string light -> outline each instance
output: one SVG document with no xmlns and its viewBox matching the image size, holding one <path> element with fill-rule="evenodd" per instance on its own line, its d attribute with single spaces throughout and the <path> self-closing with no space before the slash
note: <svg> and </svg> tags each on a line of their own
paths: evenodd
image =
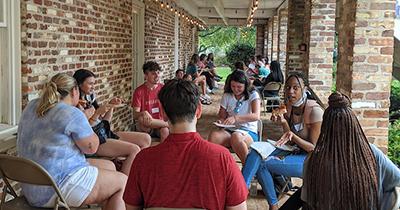
<svg viewBox="0 0 400 210">
<path fill-rule="evenodd" d="M 249 15 L 247 19 L 247 27 L 249 27 L 252 25 L 254 18 L 253 20 L 256 11 L 258 8 L 259 0 L 253 0 L 253 3 Z"/>
<path fill-rule="evenodd" d="M 198 19 L 194 19 L 196 18 L 189 16 L 191 15 L 185 15 L 185 11 L 180 9 L 172 2 L 168 0 L 153 0 L 158 3 L 159 3 L 161 8 L 168 8 L 166 9 L 174 13 L 180 17 L 184 18 L 185 21 L 190 22 L 190 24 L 195 25 L 204 31 L 205 27 L 204 25 L 199 23 Z"/>
</svg>

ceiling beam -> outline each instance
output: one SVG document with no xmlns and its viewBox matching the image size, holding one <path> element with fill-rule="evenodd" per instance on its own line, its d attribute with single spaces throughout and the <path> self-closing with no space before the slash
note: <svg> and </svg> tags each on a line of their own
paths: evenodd
<svg viewBox="0 0 400 210">
<path fill-rule="evenodd" d="M 192 0 L 176 0 L 176 4 L 180 7 L 186 10 L 189 14 L 194 16 L 197 17 L 198 17 L 198 7 L 197 7 L 195 2 Z"/>
<path fill-rule="evenodd" d="M 227 21 L 228 25 L 233 26 L 245 26 L 247 23 L 247 19 L 245 18 L 228 18 Z M 209 26 L 216 25 L 225 25 L 221 18 L 203 18 L 203 19 Z M 253 24 L 253 25 L 264 24 L 266 23 L 268 19 L 266 18 L 262 19 L 254 19 Z"/>
<path fill-rule="evenodd" d="M 214 0 L 213 5 L 214 8 L 219 15 L 221 19 L 222 19 L 226 26 L 227 24 L 228 26 L 228 22 L 226 17 L 225 16 L 225 11 L 224 6 L 222 0 Z"/>
<path fill-rule="evenodd" d="M 246 8 L 242 8 L 244 9 L 225 9 L 224 12 L 224 16 L 227 18 L 247 18 L 248 13 L 248 9 Z M 220 16 L 215 9 L 211 7 L 207 8 L 202 7 L 198 9 L 198 15 L 201 17 L 210 17 L 215 18 L 220 17 Z M 257 9 L 255 13 L 254 18 L 266 18 L 274 16 L 276 13 L 276 9 Z"/>
</svg>

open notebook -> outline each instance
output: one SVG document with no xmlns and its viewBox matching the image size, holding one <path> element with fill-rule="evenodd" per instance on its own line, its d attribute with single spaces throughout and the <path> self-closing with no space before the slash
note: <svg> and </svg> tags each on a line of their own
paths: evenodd
<svg viewBox="0 0 400 210">
<path fill-rule="evenodd" d="M 213 122 L 214 125 L 221 128 L 235 128 L 235 125 L 228 125 L 216 122 Z"/>
<path fill-rule="evenodd" d="M 265 159 L 277 148 L 282 150 L 291 152 L 295 150 L 296 148 L 295 146 L 285 145 L 280 146 L 276 146 L 276 141 L 275 141 L 268 139 L 267 141 L 263 142 L 254 142 L 250 147 L 256 151 L 261 155 L 262 159 Z"/>
</svg>

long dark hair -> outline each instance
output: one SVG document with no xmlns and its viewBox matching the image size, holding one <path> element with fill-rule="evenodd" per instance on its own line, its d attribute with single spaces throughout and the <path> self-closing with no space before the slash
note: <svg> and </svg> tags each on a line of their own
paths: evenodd
<svg viewBox="0 0 400 210">
<path fill-rule="evenodd" d="M 95 77 L 95 74 L 89 70 L 85 69 L 80 69 L 76 71 L 75 72 L 73 75 L 73 79 L 74 77 L 78 85 L 80 93 L 80 98 L 83 98 L 84 94 L 85 95 L 87 94 L 83 93 L 80 86 L 82 85 L 87 78 L 91 77 Z"/>
<path fill-rule="evenodd" d="M 191 65 L 197 65 L 197 63 L 200 59 L 199 55 L 197 54 L 193 54 L 188 64 L 188 66 Z"/>
<path fill-rule="evenodd" d="M 232 89 L 231 88 L 231 81 L 234 81 L 245 85 L 245 88 L 243 93 L 246 101 L 247 100 L 248 100 L 250 96 L 251 92 L 255 90 L 253 86 L 251 84 L 249 79 L 244 71 L 240 70 L 235 70 L 229 75 L 225 84 L 224 93 L 233 93 Z"/>
<path fill-rule="evenodd" d="M 270 74 L 273 80 L 271 80 L 277 82 L 281 83 L 284 83 L 284 78 L 283 74 L 281 70 L 280 63 L 276 61 L 272 61 L 270 65 L 270 66 L 271 73 Z"/>
<path fill-rule="evenodd" d="M 353 210 L 378 209 L 378 182 L 376 160 L 366 137 L 357 118 L 350 108 L 350 100 L 345 96 L 339 93 L 332 93 L 329 98 L 329 107 L 325 110 L 320 135 L 313 153 L 310 155 L 306 169 L 305 186 L 307 189 L 307 204 L 310 209 L 317 210 L 322 209 L 327 210 L 346 209 Z"/>
</svg>

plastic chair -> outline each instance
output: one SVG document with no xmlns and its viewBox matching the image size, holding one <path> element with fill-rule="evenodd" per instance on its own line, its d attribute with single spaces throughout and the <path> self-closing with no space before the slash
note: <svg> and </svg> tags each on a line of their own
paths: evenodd
<svg viewBox="0 0 400 210">
<path fill-rule="evenodd" d="M 18 196 L 9 181 L 10 180 L 29 184 L 49 186 L 53 187 L 55 191 L 57 196 L 58 196 L 55 203 L 54 210 L 61 209 L 86 209 L 84 208 L 70 208 L 67 204 L 58 187 L 52 178 L 44 168 L 38 164 L 30 160 L 24 158 L 1 154 L 0 155 L 0 176 L 3 178 L 5 185 L 3 189 L 3 192 L 0 205 L 0 210 L 43 210 L 43 208 L 38 208 L 30 206 L 23 196 Z M 7 202 L 5 201 L 7 194 L 11 194 L 14 198 L 14 199 Z"/>
<path fill-rule="evenodd" d="M 267 113 L 268 108 L 272 108 L 279 107 L 279 104 L 281 99 L 279 95 L 279 92 L 281 88 L 282 84 L 278 82 L 268 82 L 270 83 L 266 84 L 263 90 L 262 95 L 262 101 L 264 105 L 264 113 Z M 278 95 L 270 95 L 267 93 L 272 91 L 278 93 Z M 274 102 L 278 102 L 276 103 L 274 105 Z M 270 104 L 267 103 L 270 102 Z"/>
</svg>

